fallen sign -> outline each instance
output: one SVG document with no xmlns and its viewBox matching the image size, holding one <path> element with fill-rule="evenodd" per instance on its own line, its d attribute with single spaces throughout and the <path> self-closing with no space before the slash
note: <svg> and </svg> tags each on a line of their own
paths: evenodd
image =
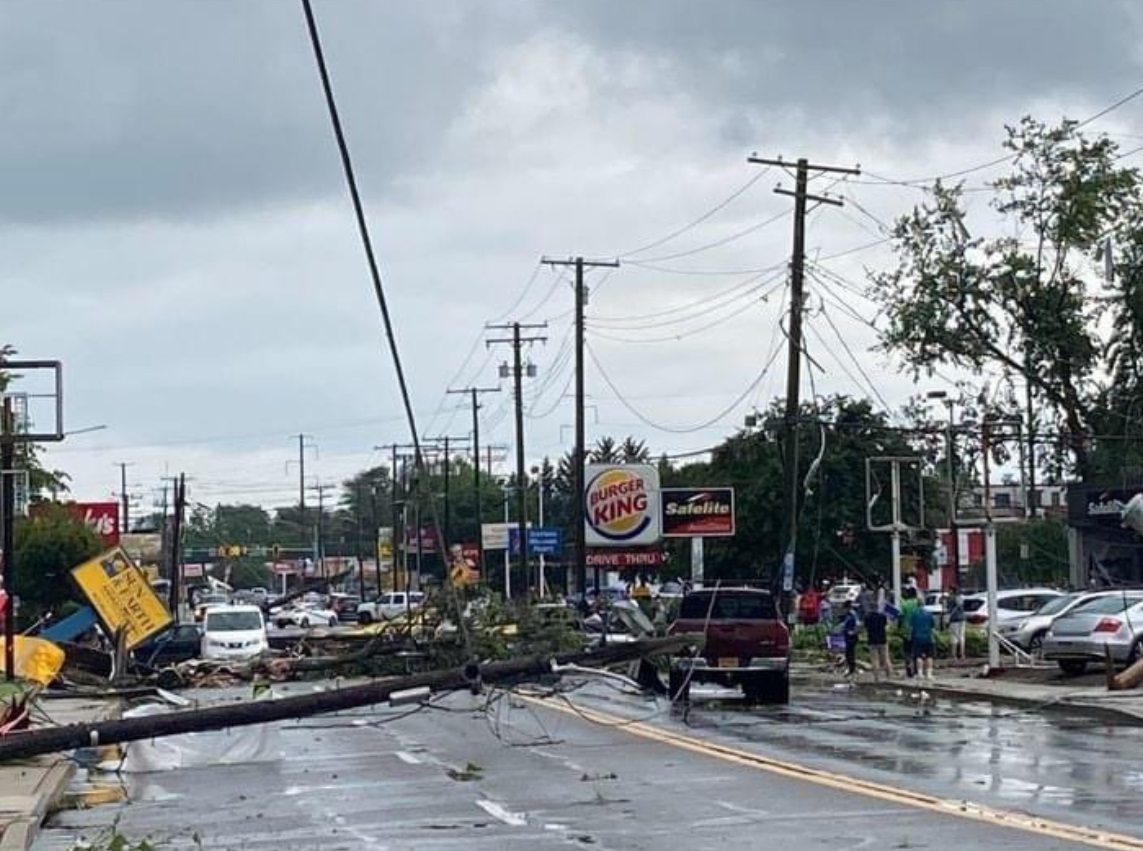
<svg viewBox="0 0 1143 851">
<path fill-rule="evenodd" d="M 105 627 L 113 635 L 123 631 L 125 635 L 125 649 L 130 650 L 172 624 L 172 617 L 154 591 L 145 576 L 121 548 L 116 547 L 72 569 L 71 576 L 90 602 Z"/>
<path fill-rule="evenodd" d="M 278 721 L 344 710 L 386 702 L 403 694 L 478 688 L 485 682 L 492 683 L 552 674 L 554 665 L 602 666 L 683 649 L 693 643 L 694 636 L 679 636 L 603 646 L 590 651 L 534 656 L 480 665 L 472 663 L 462 668 L 388 679 L 326 692 L 181 711 L 154 717 L 127 718 L 16 732 L 0 738 L 0 762 L 79 748 L 133 741 L 167 735 L 213 730 Z"/>
</svg>

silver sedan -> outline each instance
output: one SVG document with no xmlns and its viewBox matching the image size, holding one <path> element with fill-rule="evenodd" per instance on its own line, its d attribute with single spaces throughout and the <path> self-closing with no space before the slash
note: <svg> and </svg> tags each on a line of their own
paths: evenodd
<svg viewBox="0 0 1143 851">
<path fill-rule="evenodd" d="M 1054 621 L 1043 642 L 1043 655 L 1046 660 L 1055 661 L 1064 672 L 1070 674 L 1081 674 L 1090 662 L 1104 661 L 1106 647 L 1116 663 L 1131 664 L 1139 659 L 1143 650 L 1143 591 L 1133 590 L 1109 594 L 1091 601 Z"/>
</svg>

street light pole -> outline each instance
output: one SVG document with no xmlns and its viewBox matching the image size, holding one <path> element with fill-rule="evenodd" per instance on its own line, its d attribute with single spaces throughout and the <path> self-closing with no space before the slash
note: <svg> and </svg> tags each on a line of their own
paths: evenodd
<svg viewBox="0 0 1143 851">
<path fill-rule="evenodd" d="M 536 478 L 538 494 L 538 516 L 537 521 L 540 528 L 544 528 L 544 508 L 545 490 L 544 469 L 540 467 L 534 467 L 531 472 Z M 538 591 L 541 598 L 546 596 L 545 554 L 541 552 L 538 556 Z"/>
<path fill-rule="evenodd" d="M 946 459 L 948 498 L 948 523 L 950 538 L 947 561 L 951 565 L 953 582 L 959 587 L 959 533 L 956 520 L 956 493 L 954 429 L 954 402 L 943 389 L 926 393 L 928 398 L 942 400 L 948 410 L 948 419 L 946 429 Z"/>
</svg>

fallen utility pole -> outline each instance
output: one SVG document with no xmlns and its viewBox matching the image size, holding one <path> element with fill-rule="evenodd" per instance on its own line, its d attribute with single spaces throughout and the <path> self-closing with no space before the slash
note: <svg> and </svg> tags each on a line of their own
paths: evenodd
<svg viewBox="0 0 1143 851">
<path fill-rule="evenodd" d="M 479 665 L 472 663 L 461 668 L 386 679 L 364 685 L 279 699 L 198 708 L 156 716 L 81 723 L 12 733 L 0 738 L 0 762 L 48 753 L 134 741 L 162 736 L 205 731 L 286 720 L 384 703 L 398 693 L 419 689 L 439 692 L 479 687 L 484 683 L 494 684 L 553 674 L 553 665 L 603 666 L 682 649 L 694 643 L 694 636 L 679 636 L 603 646 L 591 651 L 534 656 Z"/>
</svg>

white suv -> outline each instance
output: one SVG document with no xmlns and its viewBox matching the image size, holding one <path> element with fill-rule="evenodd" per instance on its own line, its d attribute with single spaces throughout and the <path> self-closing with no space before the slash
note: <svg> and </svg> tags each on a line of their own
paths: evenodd
<svg viewBox="0 0 1143 851">
<path fill-rule="evenodd" d="M 372 601 L 360 603 L 357 608 L 358 620 L 359 624 L 368 624 L 373 622 L 395 618 L 403 615 L 407 612 L 418 610 L 423 607 L 425 596 L 423 592 L 417 591 L 404 592 L 398 591 L 384 593 Z"/>
<path fill-rule="evenodd" d="M 243 660 L 252 658 L 268 651 L 269 647 L 263 613 L 259 607 L 251 605 L 220 605 L 206 609 L 201 629 L 201 655 L 203 659 L 224 660 Z"/>
</svg>

